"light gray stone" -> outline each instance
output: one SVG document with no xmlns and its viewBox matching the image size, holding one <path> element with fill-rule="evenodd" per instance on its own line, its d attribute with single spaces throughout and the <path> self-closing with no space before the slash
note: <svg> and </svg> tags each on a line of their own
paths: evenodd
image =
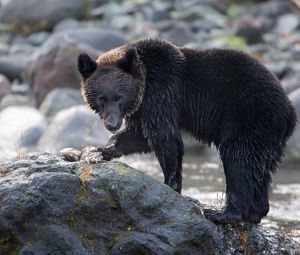
<svg viewBox="0 0 300 255">
<path fill-rule="evenodd" d="M 8 107 L 15 106 L 24 106 L 35 107 L 36 104 L 34 99 L 33 97 L 29 95 L 17 94 L 7 94 L 7 95 L 3 97 L 0 103 L 0 110 L 2 110 Z"/>
<path fill-rule="evenodd" d="M 39 141 L 38 148 L 43 151 L 51 152 L 56 153 L 63 148 L 67 147 L 71 147 L 81 149 L 85 146 L 90 145 L 96 146 L 101 145 L 105 145 L 108 141 L 110 134 L 105 128 L 102 122 L 98 116 L 85 106 L 74 106 L 64 110 L 59 111 L 53 118 L 50 124 L 47 128 Z"/>
<path fill-rule="evenodd" d="M 27 147 L 27 145 L 31 147 L 36 143 L 37 143 L 37 139 L 29 139 L 27 135 L 33 136 L 32 130 L 43 130 L 46 125 L 46 121 L 42 114 L 38 110 L 34 108 L 28 107 L 8 107 L 0 112 L 0 124 L 1 122 L 0 131 L 0 151 L 5 150 L 16 151 Z M 23 140 L 28 142 L 24 143 Z"/>
<path fill-rule="evenodd" d="M 56 26 L 54 28 L 54 32 L 62 31 L 65 30 L 76 29 L 81 28 L 81 23 L 77 20 L 73 18 L 68 18 L 66 19 L 65 19 L 56 24 Z"/>
<path fill-rule="evenodd" d="M 79 89 L 65 88 L 56 88 L 48 94 L 42 103 L 39 109 L 46 117 L 51 119 L 55 114 L 61 110 L 77 105 L 84 104 L 83 98 Z"/>
<path fill-rule="evenodd" d="M 298 16 L 296 14 L 290 13 L 291 14 L 286 14 L 279 17 L 275 26 L 274 31 L 278 33 L 289 34 L 293 32 L 299 25 L 300 21 Z"/>
</svg>

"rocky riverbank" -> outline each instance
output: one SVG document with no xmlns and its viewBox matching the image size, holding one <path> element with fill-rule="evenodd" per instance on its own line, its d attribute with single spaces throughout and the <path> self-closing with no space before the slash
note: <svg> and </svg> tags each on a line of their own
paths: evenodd
<svg viewBox="0 0 300 255">
<path fill-rule="evenodd" d="M 155 254 L 159 255 L 178 254 L 191 254 L 299 254 L 300 247 L 284 234 L 259 227 L 249 225 L 223 226 L 217 226 L 203 218 L 202 211 L 202 205 L 180 195 L 167 186 L 122 163 L 99 161 L 96 165 L 84 159 L 76 162 L 70 162 L 46 153 L 31 153 L 12 160 L 0 161 L 0 254 L 81 254 L 116 254 L 128 255 L 137 254 Z"/>
<path fill-rule="evenodd" d="M 300 30 L 299 7 L 296 0 L 247 1 L 215 0 L 175 0 L 161 1 L 139 0 L 75 0 L 69 1 L 47 0 L 0 0 L 0 159 L 14 158 L 0 162 L 0 254 L 160 254 L 286 254 L 299 254 L 300 247 L 289 238 L 284 223 L 282 231 L 274 231 L 267 228 L 241 225 L 224 228 L 213 224 L 204 219 L 200 208 L 192 201 L 179 195 L 166 186 L 119 162 L 100 162 L 93 164 L 84 160 L 77 162 L 68 162 L 55 155 L 44 153 L 25 153 L 36 151 L 46 151 L 55 154 L 63 147 L 81 148 L 87 145 L 104 145 L 110 136 L 97 116 L 84 105 L 80 91 L 80 84 L 76 64 L 78 54 L 83 51 L 94 57 L 109 49 L 147 37 L 157 37 L 166 39 L 180 46 L 196 48 L 233 48 L 245 51 L 259 59 L 277 75 L 295 106 L 300 120 Z M 282 212 L 299 210 L 294 191 L 300 187 L 294 183 L 298 176 L 287 169 L 282 169 L 289 178 L 285 178 L 290 185 L 282 185 L 274 191 L 281 193 L 287 204 L 281 202 L 280 210 L 272 203 L 273 209 Z M 295 162 L 294 169 L 299 168 L 300 156 L 300 127 L 299 123 L 286 151 L 286 162 Z M 216 183 L 224 182 L 221 176 L 212 177 L 193 159 L 190 164 L 185 163 L 184 167 L 194 171 L 190 179 L 200 187 L 200 178 Z M 299 229 L 297 217 L 284 217 L 279 213 L 274 221 L 280 219 L 289 222 L 289 229 Z M 210 192 L 215 190 L 201 187 L 201 195 L 213 197 Z M 195 147 L 195 143 L 185 136 L 185 147 Z M 141 163 L 132 157 L 137 166 Z M 210 153 L 201 147 L 201 152 Z M 158 165 L 155 171 L 161 173 Z"/>
<path fill-rule="evenodd" d="M 296 1 L 283 0 L 259 1 L 231 1 L 199 0 L 183 1 L 179 0 L 161 1 L 135 0 L 110 1 L 104 0 L 73 0 L 72 4 L 61 1 L 39 0 L 12 0 L 6 1 L 2 0 L 0 10 L 0 151 L 1 158 L 18 155 L 18 153 L 38 150 L 42 151 L 55 152 L 64 147 L 72 147 L 81 148 L 85 145 L 104 145 L 109 137 L 100 120 L 84 106 L 79 89 L 80 85 L 78 73 L 76 69 L 76 58 L 81 51 L 88 52 L 93 58 L 109 49 L 147 37 L 158 37 L 166 39 L 178 45 L 196 48 L 210 48 L 214 47 L 233 48 L 245 51 L 259 59 L 273 71 L 281 80 L 284 87 L 297 109 L 298 116 L 300 120 L 300 82 L 300 29 L 299 8 Z M 287 152 L 287 160 L 300 160 L 300 126 L 298 125 L 294 136 L 290 142 Z M 195 143 L 191 143 L 186 140 L 187 146 L 195 146 Z"/>
</svg>

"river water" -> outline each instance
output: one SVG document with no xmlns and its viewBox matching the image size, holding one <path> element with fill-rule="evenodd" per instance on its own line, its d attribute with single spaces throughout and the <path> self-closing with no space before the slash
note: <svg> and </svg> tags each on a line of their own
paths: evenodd
<svg viewBox="0 0 300 255">
<path fill-rule="evenodd" d="M 273 177 L 270 193 L 270 210 L 268 215 L 262 221 L 262 225 L 278 230 L 300 242 L 300 166 L 282 164 L 277 172 Z M 216 153 L 201 153 L 194 151 L 185 152 L 183 167 L 183 188 L 182 193 L 197 199 L 202 203 L 219 208 L 224 204 L 225 192 L 225 179 L 221 162 Z M 122 158 L 121 160 L 131 166 L 142 171 L 153 178 L 163 181 L 163 176 L 158 162 L 152 154 L 147 155 L 134 155 Z"/>
</svg>

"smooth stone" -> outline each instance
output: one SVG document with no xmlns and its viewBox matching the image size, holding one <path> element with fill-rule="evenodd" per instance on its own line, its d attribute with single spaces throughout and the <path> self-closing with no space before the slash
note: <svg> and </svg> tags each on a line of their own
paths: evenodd
<svg viewBox="0 0 300 255">
<path fill-rule="evenodd" d="M 50 33 L 46 31 L 42 31 L 40 32 L 32 33 L 31 35 L 27 37 L 26 41 L 30 44 L 35 46 L 39 46 L 43 44 L 48 38 L 50 35 Z"/>
<path fill-rule="evenodd" d="M 84 104 L 83 98 L 79 89 L 65 88 L 56 88 L 49 93 L 43 101 L 39 109 L 46 117 L 51 119 L 53 116 L 61 110 L 77 105 Z"/>
<path fill-rule="evenodd" d="M 46 126 L 46 121 L 44 117 L 37 109 L 30 107 L 16 107 L 11 106 L 6 108 L 0 112 L 0 124 L 1 122 L 0 131 L 0 150 L 7 150 L 16 151 L 25 147 L 30 146 L 30 147 L 36 144 L 41 132 Z"/>
<path fill-rule="evenodd" d="M 277 21 L 276 25 L 274 29 L 275 32 L 285 34 L 289 34 L 291 33 L 299 27 L 300 22 L 299 18 L 296 14 L 290 13 L 292 14 L 286 14 L 279 17 Z"/>
<path fill-rule="evenodd" d="M 25 106 L 34 107 L 37 105 L 33 97 L 29 95 L 17 94 L 7 94 L 7 95 L 3 97 L 0 103 L 0 110 L 2 110 L 8 107 L 15 106 Z"/>
<path fill-rule="evenodd" d="M 88 45 L 74 42 L 70 42 L 61 40 L 49 45 L 46 43 L 32 56 L 30 63 L 25 70 L 25 76 L 27 81 L 31 86 L 32 90 L 38 106 L 40 105 L 48 93 L 57 88 L 68 88 L 79 89 L 80 87 L 81 78 L 77 66 L 77 59 L 80 53 L 85 52 L 95 59 L 100 55 L 100 52 L 89 46 Z"/>
<path fill-rule="evenodd" d="M 98 146 L 105 145 L 108 141 L 110 134 L 105 128 L 102 121 L 97 115 L 85 106 L 73 106 L 73 107 L 60 111 L 55 115 L 39 141 L 38 148 L 43 151 L 51 152 L 55 153 L 59 152 L 63 148 L 70 147 L 80 149 L 88 145 Z"/>
<path fill-rule="evenodd" d="M 6 76 L 11 81 L 16 79 L 21 80 L 22 80 L 22 73 L 27 65 L 29 61 L 29 57 L 26 55 L 11 55 L 9 56 L 0 56 L 0 73 Z"/>
<path fill-rule="evenodd" d="M 56 24 L 53 30 L 55 32 L 66 30 L 74 29 L 83 28 L 83 24 L 77 20 L 73 18 L 66 18 Z"/>
</svg>

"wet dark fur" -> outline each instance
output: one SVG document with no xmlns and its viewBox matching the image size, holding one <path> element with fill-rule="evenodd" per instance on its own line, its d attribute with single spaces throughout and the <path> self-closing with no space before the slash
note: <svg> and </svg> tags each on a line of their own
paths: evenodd
<svg viewBox="0 0 300 255">
<path fill-rule="evenodd" d="M 269 211 L 268 190 L 271 178 L 283 153 L 287 140 L 291 136 L 296 122 L 295 111 L 277 79 L 258 61 L 244 53 L 231 50 L 213 49 L 203 51 L 177 47 L 165 41 L 155 40 L 144 40 L 121 48 L 125 51 L 129 48 L 135 48 L 137 55 L 136 63 L 128 63 L 129 68 L 120 67 L 118 58 L 108 65 L 98 62 L 98 69 L 90 77 L 83 80 L 83 93 L 91 96 L 85 100 L 91 105 L 100 88 L 108 90 L 125 86 L 122 96 L 125 101 L 132 96 L 130 92 L 133 86 L 134 96 L 137 97 L 137 86 L 143 87 L 143 99 L 132 116 L 126 118 L 128 127 L 123 131 L 113 136 L 107 147 L 103 149 L 103 156 L 109 160 L 115 157 L 128 154 L 154 151 L 158 159 L 165 177 L 165 183 L 177 191 L 181 192 L 183 145 L 180 129 L 188 131 L 198 140 L 215 145 L 219 151 L 226 177 L 226 208 L 221 212 L 205 210 L 207 218 L 217 223 L 230 223 L 245 221 L 258 223 Z M 132 73 L 128 70 L 135 65 L 139 66 L 140 72 Z M 123 111 L 122 116 L 133 109 L 127 106 Z M 91 106 L 97 113 L 99 106 Z M 102 78 L 111 80 L 102 83 Z M 132 98 L 127 101 L 133 104 Z"/>
</svg>

